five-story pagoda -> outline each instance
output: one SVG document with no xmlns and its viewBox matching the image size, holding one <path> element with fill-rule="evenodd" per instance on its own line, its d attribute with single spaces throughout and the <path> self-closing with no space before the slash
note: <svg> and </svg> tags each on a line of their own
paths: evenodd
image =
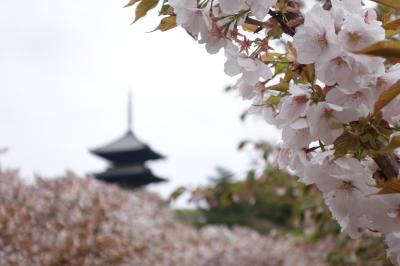
<svg viewBox="0 0 400 266">
<path fill-rule="evenodd" d="M 92 153 L 105 159 L 111 163 L 109 167 L 102 173 L 95 174 L 96 178 L 103 181 L 120 185 L 121 187 L 134 188 L 149 184 L 166 181 L 165 179 L 155 176 L 145 164 L 146 161 L 151 160 L 155 160 L 164 158 L 162 155 L 152 150 L 149 146 L 138 139 L 133 132 L 132 127 L 132 109 L 131 98 L 129 94 L 128 103 L 128 131 L 121 137 L 104 146 L 91 150 Z"/>
</svg>

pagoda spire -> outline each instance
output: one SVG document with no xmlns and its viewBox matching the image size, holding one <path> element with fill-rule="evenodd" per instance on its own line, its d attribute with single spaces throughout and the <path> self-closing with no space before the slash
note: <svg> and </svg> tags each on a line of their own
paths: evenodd
<svg viewBox="0 0 400 266">
<path fill-rule="evenodd" d="M 127 119 L 128 119 L 127 123 L 128 129 L 128 133 L 133 133 L 132 126 L 133 128 L 132 123 L 132 92 L 130 89 L 128 92 L 128 106 L 127 106 L 128 108 L 127 113 L 128 111 Z"/>
</svg>

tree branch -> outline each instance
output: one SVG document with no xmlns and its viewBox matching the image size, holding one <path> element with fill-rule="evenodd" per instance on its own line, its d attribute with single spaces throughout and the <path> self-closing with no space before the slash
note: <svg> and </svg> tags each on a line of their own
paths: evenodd
<svg viewBox="0 0 400 266">
<path fill-rule="evenodd" d="M 268 14 L 279 23 L 284 33 L 285 33 L 291 36 L 294 36 L 295 32 L 295 30 L 289 26 L 288 26 L 284 20 L 282 15 L 274 11 L 270 10 L 269 10 Z M 246 17 L 245 22 L 259 27 L 262 28 L 266 27 L 265 26 L 265 23 L 249 17 Z"/>
<path fill-rule="evenodd" d="M 328 10 L 329 10 L 333 7 L 332 6 L 331 0 L 326 0 L 324 4 L 323 5 L 323 9 Z"/>
<path fill-rule="evenodd" d="M 268 14 L 278 22 L 282 28 L 283 31 L 287 34 L 291 36 L 294 36 L 295 32 L 295 30 L 288 26 L 284 20 L 283 19 L 282 15 L 277 13 L 277 12 L 270 10 L 269 10 Z"/>
<path fill-rule="evenodd" d="M 387 180 L 393 178 L 398 178 L 400 168 L 400 164 L 397 157 L 394 153 L 387 153 L 383 155 L 375 158 L 374 159 L 374 160 L 378 165 L 382 172 L 384 176 L 384 179 Z"/>
<path fill-rule="evenodd" d="M 264 23 L 255 19 L 248 17 L 246 17 L 245 22 L 259 27 L 264 27 L 265 25 Z"/>
</svg>

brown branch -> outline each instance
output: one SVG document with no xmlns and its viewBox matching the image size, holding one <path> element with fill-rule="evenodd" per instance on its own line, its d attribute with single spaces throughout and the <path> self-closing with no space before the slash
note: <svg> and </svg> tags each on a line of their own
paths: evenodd
<svg viewBox="0 0 400 266">
<path fill-rule="evenodd" d="M 384 180 L 388 180 L 392 178 L 398 178 L 399 173 L 400 169 L 400 164 L 398 156 L 392 152 L 388 152 L 373 158 L 375 162 L 379 167 Z M 377 144 L 378 148 L 382 150 L 387 144 L 380 141 L 378 141 Z"/>
<path fill-rule="evenodd" d="M 323 9 L 328 10 L 329 10 L 333 7 L 332 6 L 331 0 L 326 0 L 324 4 L 323 5 Z"/>
<path fill-rule="evenodd" d="M 295 32 L 295 30 L 288 26 L 284 20 L 283 19 L 282 15 L 277 13 L 277 12 L 270 10 L 269 10 L 268 14 L 278 22 L 282 28 L 283 31 L 287 34 L 291 36 L 294 36 Z"/>
<path fill-rule="evenodd" d="M 254 26 L 264 27 L 265 25 L 264 23 L 255 19 L 248 17 L 247 16 L 245 22 L 249 24 L 256 25 Z"/>
<path fill-rule="evenodd" d="M 294 36 L 295 32 L 295 30 L 286 24 L 287 23 L 283 20 L 283 16 L 275 11 L 269 10 L 268 14 L 279 23 L 284 33 L 285 33 L 291 36 Z M 260 28 L 264 28 L 266 25 L 265 23 L 249 17 L 246 17 L 245 21 L 246 23 L 254 25 L 260 27 Z"/>
<path fill-rule="evenodd" d="M 393 178 L 398 178 L 399 171 L 400 167 L 400 164 L 397 157 L 394 153 L 386 153 L 386 154 L 377 157 L 373 159 L 378 165 L 382 172 L 384 176 L 384 179 L 387 180 Z"/>
<path fill-rule="evenodd" d="M 252 18 L 248 17 L 246 17 L 245 22 L 252 25 L 257 26 L 258 26 L 257 30 L 254 31 L 254 33 L 257 33 L 262 30 L 265 26 L 266 25 L 262 22 Z"/>
</svg>

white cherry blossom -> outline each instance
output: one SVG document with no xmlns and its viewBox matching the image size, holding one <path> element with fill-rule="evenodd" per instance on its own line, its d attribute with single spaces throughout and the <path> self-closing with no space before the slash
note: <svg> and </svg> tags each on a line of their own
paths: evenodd
<svg viewBox="0 0 400 266">
<path fill-rule="evenodd" d="M 234 87 L 238 88 L 239 94 L 243 99 L 245 99 L 249 100 L 253 99 L 257 96 L 262 96 L 262 92 L 264 87 L 265 86 L 260 83 L 256 83 L 255 85 L 251 85 L 246 82 L 242 79 L 239 79 L 235 85 Z"/>
<path fill-rule="evenodd" d="M 261 78 L 266 80 L 272 77 L 272 73 L 268 66 L 259 59 L 249 57 L 245 55 L 230 47 L 225 48 L 225 53 L 227 57 L 227 60 L 225 64 L 225 73 L 231 76 L 235 76 L 242 73 L 242 77 L 243 81 L 250 85 L 255 85 Z"/>
<path fill-rule="evenodd" d="M 356 159 L 349 157 L 333 160 L 333 153 L 330 151 L 321 154 L 318 160 L 312 160 L 305 170 L 305 175 L 304 182 L 311 184 L 315 184 L 323 193 L 325 201 L 334 216 L 341 226 L 343 231 L 346 231 L 351 237 L 356 238 L 360 236 L 362 230 L 370 226 L 370 221 L 366 214 L 372 200 L 369 196 L 378 190 L 374 187 L 375 182 L 372 176 L 372 172 Z"/>
<path fill-rule="evenodd" d="M 371 88 L 375 93 L 377 97 L 378 96 L 383 92 L 388 89 L 398 81 L 400 76 L 400 64 L 395 64 L 389 68 L 378 75 L 374 75 L 366 77 L 363 83 L 363 86 Z"/>
<path fill-rule="evenodd" d="M 203 10 L 197 8 L 197 0 L 169 0 L 169 4 L 173 7 L 177 17 L 176 22 L 194 35 L 196 35 L 200 33 L 209 30 L 208 21 L 209 20 L 206 14 Z"/>
<path fill-rule="evenodd" d="M 307 86 L 291 84 L 289 90 L 290 95 L 284 97 L 281 101 L 279 109 L 279 114 L 276 118 L 280 126 L 285 126 L 292 123 L 299 118 L 305 116 L 305 112 L 307 107 L 307 102 L 310 95 L 310 90 Z"/>
<path fill-rule="evenodd" d="M 341 29 L 344 21 L 347 16 L 351 14 L 361 14 L 361 1 L 359 0 L 333 0 L 331 1 L 332 7 L 330 13 L 334 21 L 335 31 L 336 33 L 340 32 Z"/>
<path fill-rule="evenodd" d="M 201 37 L 199 41 L 200 44 L 205 44 L 205 47 L 208 53 L 212 54 L 216 54 L 222 48 L 227 46 L 228 44 L 228 40 L 224 37 L 222 33 L 222 29 L 215 23 L 211 23 L 213 24 L 207 28 L 203 28 L 201 31 Z"/>
<path fill-rule="evenodd" d="M 355 113 L 354 116 L 361 117 L 365 117 L 369 114 L 373 112 L 373 109 L 376 99 L 373 92 L 369 89 L 365 89 L 359 90 L 351 94 L 347 93 L 347 90 L 343 90 L 338 87 L 330 89 L 326 97 L 326 101 L 333 104 L 341 106 L 349 110 L 354 110 Z"/>
<path fill-rule="evenodd" d="M 306 64 L 314 63 L 318 61 L 324 61 L 336 57 L 340 51 L 340 47 L 335 30 L 333 20 L 328 11 L 323 10 L 319 4 L 316 4 L 305 16 L 305 20 L 304 24 L 298 27 L 296 33 L 293 38 L 293 43 L 297 52 L 297 60 L 299 63 Z"/>
<path fill-rule="evenodd" d="M 285 144 L 287 147 L 296 148 L 301 148 L 308 147 L 311 141 L 310 128 L 309 128 L 307 120 L 304 118 L 299 118 L 290 125 L 283 127 L 282 132 L 282 139 Z"/>
<path fill-rule="evenodd" d="M 241 10 L 249 8 L 245 0 L 218 0 L 221 9 L 223 13 L 228 14 L 233 14 L 237 13 Z"/>
<path fill-rule="evenodd" d="M 374 208 L 370 208 L 369 214 L 373 217 L 372 222 L 373 229 L 383 233 L 400 232 L 400 194 L 388 194 L 386 195 L 375 195 L 371 198 L 374 198 Z"/>
<path fill-rule="evenodd" d="M 384 29 L 380 26 L 376 24 L 372 23 L 366 23 L 363 17 L 355 14 L 347 16 L 343 24 L 342 29 L 339 33 L 338 36 L 340 42 L 345 49 L 349 51 L 357 51 L 385 38 L 385 33 Z"/>
<path fill-rule="evenodd" d="M 384 61 L 382 58 L 363 56 L 365 55 L 356 55 L 344 52 L 343 51 L 340 55 L 327 61 L 322 62 L 318 62 L 315 64 L 316 72 L 318 79 L 330 86 L 337 84 L 349 93 L 353 93 L 359 90 L 362 86 L 366 77 L 374 77 L 383 73 L 385 68 L 384 65 Z"/>
<path fill-rule="evenodd" d="M 326 144 L 330 144 L 338 137 L 342 134 L 343 130 L 343 123 L 349 122 L 357 119 L 357 117 L 350 111 L 352 110 L 347 110 L 340 106 L 324 102 L 319 102 L 319 103 L 310 105 L 306 112 L 312 140 L 314 141 L 321 140 Z"/>
<path fill-rule="evenodd" d="M 300 177 L 304 176 L 304 172 L 306 168 L 309 164 L 309 159 L 306 153 L 303 149 L 295 149 L 291 148 L 283 147 L 280 151 L 278 158 L 278 163 L 280 168 L 284 168 L 290 170 L 288 171 L 295 175 L 299 175 Z"/>
<path fill-rule="evenodd" d="M 276 4 L 277 0 L 247 0 L 247 2 L 251 9 L 252 14 L 259 20 L 263 20 L 266 16 L 268 14 L 269 10 L 272 6 Z"/>
</svg>

